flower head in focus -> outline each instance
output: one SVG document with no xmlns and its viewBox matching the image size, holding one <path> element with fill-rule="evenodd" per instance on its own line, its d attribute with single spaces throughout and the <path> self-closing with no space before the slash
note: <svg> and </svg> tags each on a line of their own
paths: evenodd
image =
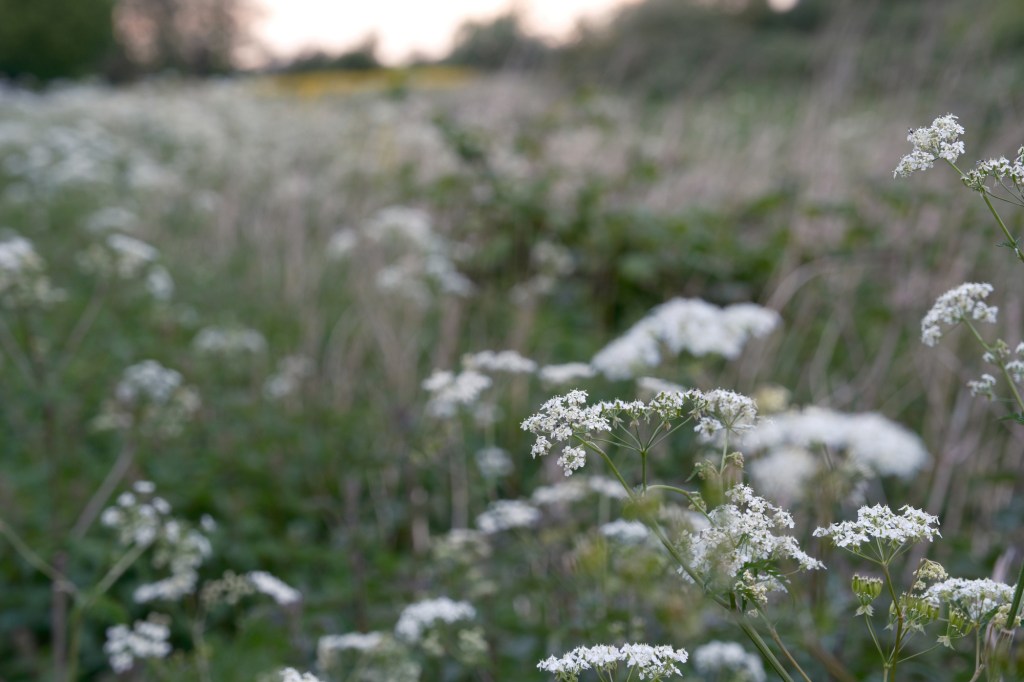
<svg viewBox="0 0 1024 682">
<path fill-rule="evenodd" d="M 965 283 L 941 295 L 923 319 L 921 325 L 923 343 L 928 346 L 935 346 L 943 335 L 942 324 L 950 328 L 964 321 L 980 321 L 990 323 L 996 323 L 998 308 L 984 304 L 984 300 L 994 291 L 992 285 L 987 283 Z"/>
<path fill-rule="evenodd" d="M 893 173 L 894 177 L 906 177 L 915 172 L 931 168 L 936 160 L 943 159 L 954 164 L 959 156 L 964 153 L 964 143 L 959 139 L 965 130 L 958 124 L 956 115 L 948 114 L 935 119 L 930 126 L 910 130 L 906 139 L 914 145 L 911 153 L 903 157 Z"/>
</svg>

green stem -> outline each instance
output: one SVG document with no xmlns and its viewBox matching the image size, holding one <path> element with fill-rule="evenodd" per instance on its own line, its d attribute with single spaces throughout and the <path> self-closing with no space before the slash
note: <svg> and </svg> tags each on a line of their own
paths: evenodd
<svg viewBox="0 0 1024 682">
<path fill-rule="evenodd" d="M 67 661 L 68 666 L 66 678 L 67 682 L 76 682 L 77 676 L 78 663 L 82 622 L 84 615 L 85 604 L 77 600 L 73 606 L 69 626 L 69 643 Z"/>
<path fill-rule="evenodd" d="M 1022 593 L 1024 593 L 1024 561 L 1022 563 L 1009 612 L 1006 629 L 1012 633 L 1015 629 L 1015 624 L 1022 599 Z"/>
<path fill-rule="evenodd" d="M 50 565 L 28 546 L 4 521 L 0 518 L 0 532 L 11 544 L 24 560 L 49 578 L 61 589 L 71 594 L 75 594 L 79 591 L 72 582 L 59 571 Z"/>
<path fill-rule="evenodd" d="M 806 673 L 792 655 L 779 636 L 774 626 L 768 623 L 769 632 L 773 640 L 783 653 L 789 662 L 798 672 L 805 681 L 806 682 L 812 682 Z"/>
<path fill-rule="evenodd" d="M 891 656 L 886 666 L 887 671 L 891 671 L 891 679 L 895 681 L 900 649 L 902 642 L 904 627 L 904 615 L 893 586 L 893 582 L 887 564 L 883 562 L 881 566 L 897 618 L 897 625 L 894 644 Z M 888 673 L 885 679 L 890 679 Z"/>
<path fill-rule="evenodd" d="M 641 449 L 640 451 L 642 470 L 642 489 L 645 494 L 648 490 L 647 477 L 647 452 L 645 449 Z"/>
<path fill-rule="evenodd" d="M 980 192 L 986 205 L 1006 238 L 1008 243 L 1013 249 L 1016 257 L 1024 264 L 1024 255 L 1017 245 L 1017 241 L 1011 235 L 1007 227 L 1001 217 L 996 210 L 989 197 L 988 189 L 983 187 Z M 954 163 L 947 160 L 947 163 L 963 178 L 964 174 Z"/>
<path fill-rule="evenodd" d="M 90 592 L 87 603 L 91 603 L 92 600 L 106 593 L 110 588 L 150 546 L 149 544 L 136 544 L 120 558 L 116 564 L 112 567 L 94 589 Z"/>
<path fill-rule="evenodd" d="M 1012 237 L 1007 227 L 999 215 L 989 197 L 986 189 L 982 194 L 984 200 L 990 211 L 1007 239 L 1008 243 L 1013 250 L 1018 259 L 1024 263 L 1024 254 L 1017 245 L 1017 241 Z"/>
</svg>

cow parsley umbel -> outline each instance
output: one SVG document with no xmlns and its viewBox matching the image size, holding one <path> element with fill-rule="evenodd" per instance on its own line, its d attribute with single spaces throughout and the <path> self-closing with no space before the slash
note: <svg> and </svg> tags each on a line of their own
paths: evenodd
<svg viewBox="0 0 1024 682">
<path fill-rule="evenodd" d="M 682 675 L 677 666 L 688 661 L 688 654 L 685 649 L 674 649 L 669 646 L 652 646 L 645 644 L 626 644 L 621 646 L 599 645 L 588 647 L 578 647 L 558 658 L 553 656 L 538 663 L 539 669 L 553 674 L 559 682 L 578 682 L 581 671 L 594 670 L 601 679 L 613 680 L 620 665 L 628 671 L 626 679 L 663 680 Z"/>
<path fill-rule="evenodd" d="M 934 347 L 942 337 L 944 332 L 943 327 L 952 328 L 963 321 L 970 325 L 972 321 L 996 323 L 998 307 L 987 305 L 984 301 L 993 291 L 992 285 L 987 283 L 964 283 L 940 296 L 921 322 L 923 344 Z"/>
</svg>

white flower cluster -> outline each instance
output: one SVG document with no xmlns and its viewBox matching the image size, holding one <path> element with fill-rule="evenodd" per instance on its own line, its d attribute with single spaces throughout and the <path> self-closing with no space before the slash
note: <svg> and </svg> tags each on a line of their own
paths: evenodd
<svg viewBox="0 0 1024 682">
<path fill-rule="evenodd" d="M 30 241 L 17 235 L 0 239 L 0 306 L 15 308 L 36 305 L 44 307 L 64 299 L 64 293 L 52 287 L 45 271 L 45 264 Z"/>
<path fill-rule="evenodd" d="M 808 483 L 821 469 L 821 462 L 809 450 L 798 446 L 785 445 L 768 450 L 766 454 L 747 464 L 746 467 L 756 488 L 768 497 L 784 505 L 792 504 L 803 497 Z"/>
<path fill-rule="evenodd" d="M 328 257 L 337 260 L 348 259 L 352 253 L 364 247 L 373 249 L 384 257 L 386 263 L 377 270 L 375 283 L 379 290 L 404 297 L 419 305 L 427 305 L 432 300 L 428 293 L 432 285 L 444 293 L 462 297 L 470 295 L 474 288 L 469 279 L 459 272 L 448 255 L 452 250 L 446 239 L 434 231 L 430 214 L 418 209 L 396 206 L 383 209 L 373 215 L 359 230 L 343 229 L 332 236 L 327 247 Z"/>
<path fill-rule="evenodd" d="M 123 546 L 152 544 L 160 534 L 171 512 L 171 505 L 161 497 L 151 495 L 156 488 L 151 481 L 136 481 L 132 487 L 134 492 L 125 492 L 118 496 L 115 506 L 109 507 L 103 511 L 100 517 L 101 524 L 116 531 L 118 535 L 118 542 Z"/>
<path fill-rule="evenodd" d="M 692 389 L 682 394 L 662 393 L 654 401 L 663 401 L 679 396 L 693 404 L 692 413 L 697 420 L 695 430 L 706 439 L 723 430 L 731 434 L 736 434 L 754 427 L 757 419 L 757 406 L 753 398 L 725 389 L 716 389 L 705 392 L 696 389 Z"/>
<path fill-rule="evenodd" d="M 941 536 L 937 528 L 938 518 L 921 510 L 906 505 L 901 508 L 902 515 L 897 515 L 887 506 L 879 504 L 872 507 L 860 507 L 856 521 L 846 521 L 832 524 L 827 528 L 817 528 L 812 535 L 816 537 L 826 537 L 831 539 L 834 545 L 858 554 L 863 546 L 875 547 L 881 554 L 877 557 L 864 557 L 884 561 L 907 546 L 925 540 L 931 542 L 935 536 Z"/>
<path fill-rule="evenodd" d="M 730 503 L 715 508 L 708 513 L 709 526 L 695 532 L 684 532 L 682 541 L 689 564 L 698 577 L 710 584 L 726 582 L 728 591 L 736 591 L 759 603 L 764 603 L 770 591 L 787 591 L 774 566 L 776 562 L 787 559 L 795 561 L 802 570 L 825 569 L 824 565 L 801 550 L 796 539 L 792 536 L 775 534 L 775 530 L 793 528 L 794 524 L 792 516 L 784 510 L 755 495 L 750 487 L 740 484 L 727 491 L 726 496 Z M 681 576 L 692 583 L 693 577 L 681 570 Z"/>
<path fill-rule="evenodd" d="M 923 343 L 928 346 L 936 346 L 943 334 L 942 324 L 952 327 L 965 320 L 972 320 L 990 323 L 995 323 L 997 319 L 998 307 L 986 305 L 983 301 L 993 290 L 992 285 L 987 283 L 965 283 L 941 295 L 923 319 L 921 325 Z"/>
<path fill-rule="evenodd" d="M 435 370 L 433 374 L 422 383 L 423 388 L 433 395 L 427 405 L 427 413 L 434 418 L 449 418 L 457 414 L 460 407 L 467 407 L 475 405 L 483 392 L 493 384 L 493 379 L 487 374 L 533 374 L 537 368 L 537 363 L 513 350 L 496 351 L 486 350 L 475 353 L 465 354 L 461 360 L 461 370 L 457 373 L 451 371 Z"/>
<path fill-rule="evenodd" d="M 812 449 L 816 446 L 824 446 L 834 453 L 844 452 L 854 464 L 878 475 L 908 478 L 914 475 L 930 461 L 931 457 L 920 437 L 905 427 L 877 413 L 844 413 L 826 408 L 812 406 L 799 411 L 781 413 L 762 420 L 753 428 L 743 433 L 735 444 L 745 453 L 784 451 L 774 456 L 781 462 L 794 462 L 802 458 L 798 471 L 807 473 L 806 458 L 796 454 L 792 448 Z M 788 470 L 774 469 L 765 463 L 751 467 L 763 479 L 789 476 Z M 784 484 L 775 488 L 791 487 Z"/>
<path fill-rule="evenodd" d="M 893 172 L 894 177 L 906 177 L 914 172 L 931 168 L 936 160 L 943 159 L 953 164 L 960 155 L 964 153 L 964 144 L 959 138 L 965 131 L 957 122 L 957 117 L 951 114 L 935 118 L 930 127 L 911 129 L 908 133 L 907 140 L 913 144 L 913 151 L 904 157 Z"/>
<path fill-rule="evenodd" d="M 266 351 L 267 343 L 263 334 L 257 330 L 249 328 L 219 327 L 207 327 L 199 331 L 192 342 L 192 348 L 197 354 L 201 355 L 231 358 L 246 355 L 260 355 Z"/>
<path fill-rule="evenodd" d="M 577 476 L 554 485 L 536 487 L 531 495 L 531 501 L 535 504 L 542 506 L 561 504 L 571 504 L 585 498 L 589 495 L 594 494 L 610 499 L 621 500 L 628 498 L 628 493 L 619 481 L 606 476 Z"/>
<path fill-rule="evenodd" d="M 482 393 L 492 385 L 492 379 L 486 375 L 471 369 L 465 369 L 457 374 L 451 371 L 436 370 L 430 377 L 423 381 L 422 387 L 431 395 L 426 408 L 428 415 L 437 418 L 449 418 L 455 416 L 460 408 L 474 405 Z"/>
<path fill-rule="evenodd" d="M 319 638 L 317 646 L 317 666 L 322 671 L 331 670 L 335 665 L 339 653 L 345 651 L 367 652 L 374 651 L 381 648 L 390 636 L 380 632 L 360 633 L 354 632 L 340 635 L 327 635 Z"/>
<path fill-rule="evenodd" d="M 558 658 L 553 656 L 538 663 L 538 669 L 554 674 L 560 682 L 577 682 L 582 671 L 594 669 L 600 676 L 613 673 L 621 662 L 629 671 L 630 680 L 634 675 L 641 680 L 658 680 L 681 675 L 677 665 L 685 663 L 688 659 L 688 654 L 685 649 L 674 649 L 669 646 L 652 646 L 645 644 L 626 644 L 621 646 L 599 645 L 591 647 L 578 647 Z"/>
<path fill-rule="evenodd" d="M 626 545 L 636 545 L 645 543 L 652 537 L 651 532 L 645 524 L 639 521 L 633 521 L 622 519 L 604 524 L 599 528 L 600 534 L 605 537 L 616 542 Z"/>
<path fill-rule="evenodd" d="M 266 571 L 252 571 L 245 575 L 247 580 L 251 583 L 255 590 L 270 597 L 279 605 L 286 606 L 293 604 L 301 600 L 301 593 Z"/>
<path fill-rule="evenodd" d="M 137 215 L 126 208 L 115 206 L 108 206 L 94 212 L 86 219 L 84 226 L 86 230 L 93 233 L 124 232 L 131 232 L 136 228 L 140 221 Z"/>
<path fill-rule="evenodd" d="M 290 355 L 283 358 L 278 362 L 276 372 L 266 379 L 263 385 L 262 391 L 265 398 L 272 401 L 282 400 L 297 393 L 300 389 L 303 381 L 313 374 L 313 363 L 309 358 L 299 355 Z"/>
<path fill-rule="evenodd" d="M 201 404 L 198 393 L 194 388 L 185 385 L 182 375 L 175 370 L 165 367 L 155 360 L 147 360 L 126 368 L 114 391 L 114 400 L 105 402 L 102 413 L 93 422 L 98 429 L 128 429 L 136 426 L 143 430 L 171 436 L 180 433 L 183 426 L 198 410 Z"/>
<path fill-rule="evenodd" d="M 489 509 L 477 517 L 476 523 L 481 532 L 489 535 L 508 530 L 532 526 L 540 520 L 541 514 L 537 508 L 523 500 L 498 500 L 491 503 Z"/>
<path fill-rule="evenodd" d="M 737 682 L 765 682 L 766 677 L 760 656 L 746 652 L 740 644 L 733 642 L 712 641 L 697 648 L 694 652 L 693 663 L 698 672 L 705 676 L 715 678 L 723 673 L 728 673 L 725 679 L 731 679 Z"/>
<path fill-rule="evenodd" d="M 100 517 L 101 524 L 116 531 L 119 543 L 124 546 L 150 546 L 154 547 L 152 563 L 156 569 L 169 569 L 172 576 L 153 583 L 144 584 L 136 588 L 133 597 L 138 604 L 158 600 L 175 600 L 194 592 L 198 578 L 197 570 L 212 553 L 210 541 L 201 530 L 171 516 L 171 505 L 163 498 L 153 495 L 155 488 L 150 481 L 138 481 L 133 486 L 133 491 L 119 494 L 115 505 L 104 510 Z M 202 523 L 204 529 L 213 530 L 213 520 L 205 516 Z"/>
<path fill-rule="evenodd" d="M 154 300 L 167 301 L 174 295 L 174 280 L 165 267 L 159 264 L 159 250 L 147 243 L 134 237 L 118 233 L 107 234 L 103 242 L 95 243 L 79 254 L 77 258 L 79 265 L 84 272 L 102 277 L 129 280 L 144 278 L 146 290 Z"/>
<path fill-rule="evenodd" d="M 468 354 L 462 358 L 462 365 L 464 369 L 482 372 L 521 374 L 529 374 L 535 372 L 537 368 L 537 363 L 513 350 L 496 351 L 486 350 L 473 354 Z"/>
<path fill-rule="evenodd" d="M 1013 162 L 1004 157 L 995 158 L 977 162 L 976 168 L 964 174 L 962 179 L 965 185 L 977 191 L 986 191 L 985 183 L 990 177 L 1000 182 L 1008 179 L 1019 191 L 1024 182 L 1024 146 L 1018 149 L 1018 155 Z"/>
<path fill-rule="evenodd" d="M 171 648 L 169 641 L 170 632 L 166 618 L 151 614 L 146 621 L 136 621 L 131 629 L 126 625 L 117 625 L 107 629 L 104 652 L 108 657 L 109 664 L 115 673 L 122 673 L 131 669 L 136 659 L 151 658 L 164 658 L 170 654 Z"/>
<path fill-rule="evenodd" d="M 317 677 L 310 672 L 302 673 L 293 668 L 285 668 L 280 671 L 280 682 L 323 682 Z"/>
<path fill-rule="evenodd" d="M 538 375 L 541 381 L 548 386 L 564 386 L 581 379 L 587 379 L 596 376 L 597 372 L 591 364 L 576 362 L 544 366 L 539 370 Z"/>
<path fill-rule="evenodd" d="M 998 607 L 1011 604 L 1014 590 L 1011 586 L 989 579 L 974 579 L 951 578 L 928 587 L 923 597 L 936 607 L 945 604 L 966 615 L 973 624 L 982 624 L 993 616 Z"/>
<path fill-rule="evenodd" d="M 440 598 L 424 600 L 410 605 L 404 608 L 395 627 L 395 633 L 398 638 L 406 642 L 413 643 L 420 641 L 426 631 L 430 629 L 440 622 L 450 624 L 463 621 L 476 619 L 476 609 L 466 601 L 455 601 L 447 597 Z"/>
<path fill-rule="evenodd" d="M 662 347 L 675 356 L 685 351 L 696 356 L 717 355 L 730 359 L 737 357 L 749 339 L 766 336 L 778 326 L 780 319 L 775 311 L 751 303 L 737 304 L 722 308 L 698 299 L 675 298 L 654 308 L 641 320 L 595 355 L 591 362 L 595 369 L 610 379 L 624 379 L 634 377 L 638 371 L 656 366 L 662 362 Z"/>
<path fill-rule="evenodd" d="M 221 603 L 232 605 L 244 597 L 258 593 L 271 597 L 278 605 L 288 606 L 301 600 L 301 593 L 268 572 L 262 571 L 253 571 L 240 575 L 227 570 L 221 579 L 207 581 L 202 588 L 202 599 L 205 604 L 210 605 Z"/>
<path fill-rule="evenodd" d="M 751 428 L 757 420 L 756 403 L 749 397 L 724 389 L 705 391 L 691 389 L 685 392 L 662 392 L 649 402 L 613 400 L 587 406 L 587 392 L 576 389 L 562 396 L 555 396 L 544 403 L 539 412 L 522 421 L 521 428 L 537 436 L 531 451 L 533 457 L 548 455 L 555 443 L 564 443 L 574 437 L 582 441 L 591 440 L 595 432 L 612 431 L 613 425 L 628 424 L 641 420 L 667 422 L 679 419 L 694 419 L 695 429 L 705 440 L 722 431 L 736 433 Z M 579 445 L 568 444 L 563 447 L 558 463 L 568 476 L 586 464 L 586 450 Z"/>
<path fill-rule="evenodd" d="M 563 396 L 557 396 L 550 399 L 542 405 L 540 412 L 522 421 L 521 428 L 538 436 L 531 450 L 533 457 L 549 454 L 553 443 L 562 443 L 573 437 L 590 438 L 593 432 L 611 430 L 611 424 L 602 414 L 601 405 L 586 406 L 587 395 L 586 391 L 574 390 Z M 563 468 L 567 477 L 586 463 L 586 453 L 582 447 L 566 445 L 558 462 Z"/>
<path fill-rule="evenodd" d="M 978 380 L 972 380 L 968 381 L 967 385 L 972 396 L 977 396 L 982 395 L 994 400 L 995 395 L 994 391 L 997 381 L 993 375 L 984 372 Z"/>
</svg>

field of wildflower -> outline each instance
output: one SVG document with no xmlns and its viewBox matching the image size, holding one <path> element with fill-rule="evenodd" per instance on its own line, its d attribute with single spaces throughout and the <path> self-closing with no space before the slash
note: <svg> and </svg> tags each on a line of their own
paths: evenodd
<svg viewBox="0 0 1024 682">
<path fill-rule="evenodd" d="M 0 681 L 144 680 L 384 682 L 642 680 L 857 682 L 1020 680 L 1024 657 L 1013 641 L 1021 613 L 1024 347 L 1024 306 L 1011 283 L 1024 258 L 1016 240 L 1024 213 L 1024 138 L 992 108 L 964 106 L 955 116 L 910 99 L 828 107 L 817 97 L 750 92 L 651 104 L 510 75 L 475 79 L 462 72 L 447 86 L 301 90 L 242 80 L 191 84 L 160 79 L 128 89 L 72 85 L 43 94 L 0 92 Z"/>
</svg>

